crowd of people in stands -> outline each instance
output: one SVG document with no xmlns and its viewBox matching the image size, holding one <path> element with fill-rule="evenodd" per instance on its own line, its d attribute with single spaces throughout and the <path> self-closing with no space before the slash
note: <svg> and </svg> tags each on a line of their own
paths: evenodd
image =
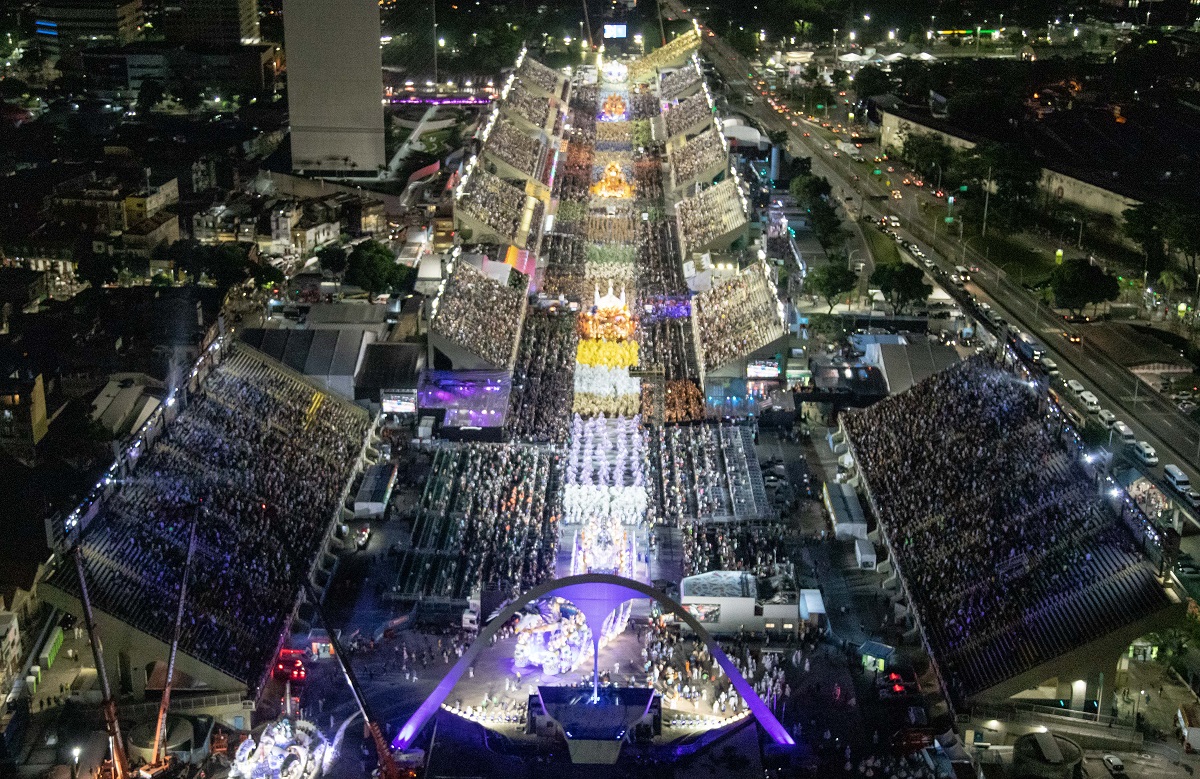
<svg viewBox="0 0 1200 779">
<path fill-rule="evenodd" d="M 536 85 L 549 94 L 562 99 L 566 80 L 560 73 L 535 60 L 531 57 L 526 56 L 517 71 L 518 78 L 527 80 L 531 83 Z"/>
<path fill-rule="evenodd" d="M 671 160 L 674 180 L 677 186 L 718 166 L 725 167 L 728 163 L 728 151 L 718 131 L 713 128 L 692 139 L 671 153 Z"/>
<path fill-rule="evenodd" d="M 1056 628 L 1048 614 L 1072 601 L 1074 616 L 1087 616 L 1080 633 L 1095 629 L 1098 621 L 1112 627 L 1129 617 L 1129 600 L 1140 596 L 1133 584 L 1143 559 L 1134 551 L 1132 537 L 1102 506 L 1091 478 L 1058 438 L 1058 427 L 1038 391 L 982 354 L 927 379 L 910 390 L 845 418 L 846 429 L 899 567 L 934 645 L 950 653 L 1028 630 L 1042 636 L 1035 644 L 1045 642 Z M 1091 602 L 1087 591 L 1113 579 L 1123 579 L 1127 588 L 1120 597 Z"/>
<path fill-rule="evenodd" d="M 543 443 L 562 443 L 566 440 L 571 410 L 571 398 L 577 341 L 573 317 L 568 311 L 530 310 L 524 323 L 510 397 L 510 410 L 506 420 L 509 434 L 519 441 Z"/>
<path fill-rule="evenodd" d="M 502 104 L 503 109 L 523 118 L 536 127 L 540 128 L 546 126 L 551 104 L 549 99 L 531 91 L 519 79 L 514 82 Z"/>
<path fill-rule="evenodd" d="M 502 116 L 493 127 L 485 145 L 485 154 L 491 154 L 520 171 L 531 176 L 537 176 L 546 152 L 545 146 L 533 136 L 522 130 Z"/>
<path fill-rule="evenodd" d="M 671 99 L 681 92 L 700 82 L 701 78 L 700 71 L 691 63 L 679 69 L 663 73 L 660 78 L 660 93 L 664 99 Z"/>
<path fill-rule="evenodd" d="M 736 276 L 696 296 L 693 303 L 697 319 L 700 341 L 700 356 L 707 369 L 713 370 L 766 345 L 783 335 L 783 325 L 779 314 L 777 297 L 763 264 L 757 263 L 746 268 Z"/>
<path fill-rule="evenodd" d="M 432 596 L 464 599 L 477 584 L 499 586 L 506 592 L 521 593 L 554 576 L 558 541 L 557 525 L 562 513 L 558 455 L 548 450 L 526 446 L 470 444 L 439 449 L 419 504 L 410 549 L 402 553 L 394 591 L 404 597 Z"/>
<path fill-rule="evenodd" d="M 711 121 L 712 110 L 707 97 L 702 91 L 668 108 L 664 116 L 668 136 L 675 136 L 696 126 L 706 119 Z"/>
<path fill-rule="evenodd" d="M 499 367 L 508 365 L 520 330 L 525 298 L 524 292 L 491 279 L 461 261 L 449 278 L 440 296 L 432 330 Z"/>
<path fill-rule="evenodd" d="M 455 205 L 456 209 L 496 231 L 499 236 L 510 242 L 518 242 L 526 198 L 523 190 L 477 166 L 471 173 L 462 193 Z"/>
<path fill-rule="evenodd" d="M 595 127 L 594 145 L 597 151 L 620 152 L 628 152 L 633 150 L 631 122 L 598 122 Z"/>
<path fill-rule="evenodd" d="M 679 202 L 677 208 L 685 252 L 697 250 L 745 225 L 747 217 L 734 179 L 725 179 L 719 183 Z"/>
<path fill-rule="evenodd" d="M 150 450 L 92 523 L 83 545 L 88 587 L 94 606 L 163 641 L 170 642 L 193 525 L 196 539 L 194 558 L 190 567 L 180 649 L 243 681 L 256 685 L 271 660 L 280 636 L 339 508 L 370 422 L 365 413 L 264 362 L 248 349 L 236 348 L 212 373 Z M 55 585 L 77 593 L 76 570 L 68 564 L 54 574 Z"/>
</svg>

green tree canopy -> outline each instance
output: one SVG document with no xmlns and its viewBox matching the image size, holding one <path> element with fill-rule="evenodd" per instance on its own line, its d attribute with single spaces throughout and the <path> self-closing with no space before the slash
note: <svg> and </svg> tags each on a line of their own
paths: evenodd
<svg viewBox="0 0 1200 779">
<path fill-rule="evenodd" d="M 356 245 L 349 256 L 345 282 L 365 290 L 373 297 L 378 294 L 389 291 L 405 291 L 413 281 L 412 269 L 397 264 L 395 255 L 388 247 L 378 241 L 368 240 Z"/>
<path fill-rule="evenodd" d="M 913 303 L 927 299 L 932 292 L 932 286 L 924 282 L 924 271 L 913 265 L 902 262 L 886 262 L 876 266 L 870 277 L 871 283 L 879 288 L 897 313 L 903 313 Z"/>
<path fill-rule="evenodd" d="M 344 273 L 348 265 L 348 255 L 344 247 L 339 244 L 329 244 L 317 250 L 316 255 L 322 269 L 336 275 Z"/>
<path fill-rule="evenodd" d="M 1049 281 L 1058 307 L 1078 312 L 1087 306 L 1117 299 L 1120 291 L 1118 280 L 1084 258 L 1075 258 L 1055 267 L 1051 273 Z"/>
<path fill-rule="evenodd" d="M 829 307 L 829 313 L 832 313 L 834 307 L 842 296 L 855 290 L 858 282 L 858 276 L 844 264 L 837 260 L 810 271 L 805 278 L 805 288 L 823 299 Z"/>
<path fill-rule="evenodd" d="M 854 80 L 855 92 L 859 98 L 866 98 L 891 92 L 893 88 L 891 78 L 875 65 L 868 65 L 860 70 L 856 75 Z"/>
</svg>

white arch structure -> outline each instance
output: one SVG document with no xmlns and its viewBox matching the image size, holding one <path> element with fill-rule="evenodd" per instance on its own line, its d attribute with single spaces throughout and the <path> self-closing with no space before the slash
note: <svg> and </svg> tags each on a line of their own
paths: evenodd
<svg viewBox="0 0 1200 779">
<path fill-rule="evenodd" d="M 633 598 L 649 597 L 690 627 L 703 642 L 764 730 L 779 745 L 793 745 L 795 741 L 702 625 L 677 602 L 662 592 L 640 582 L 609 574 L 589 573 L 548 581 L 530 590 L 511 603 L 487 624 L 443 679 L 402 727 L 393 742 L 393 748 L 407 749 L 414 741 L 424 725 L 446 699 L 458 681 L 504 624 L 528 604 L 551 594 L 557 595 L 572 603 L 583 612 L 588 623 L 592 628 L 594 667 L 594 685 L 598 674 L 600 627 L 606 617 L 620 604 Z"/>
</svg>

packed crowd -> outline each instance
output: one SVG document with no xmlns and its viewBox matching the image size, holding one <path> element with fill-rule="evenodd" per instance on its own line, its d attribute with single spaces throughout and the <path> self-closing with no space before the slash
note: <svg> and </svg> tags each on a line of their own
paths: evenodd
<svg viewBox="0 0 1200 779">
<path fill-rule="evenodd" d="M 683 527 L 683 550 L 685 575 L 690 576 L 711 571 L 746 571 L 759 580 L 771 583 L 770 588 L 776 592 L 796 592 L 794 567 L 790 560 L 790 547 L 800 541 L 794 527 L 781 523 L 762 524 L 742 522 L 720 523 L 704 523 L 693 521 Z M 770 600 L 764 594 L 760 592 L 760 600 Z"/>
<path fill-rule="evenodd" d="M 673 38 L 664 45 L 655 49 L 648 54 L 639 58 L 630 64 L 628 71 L 629 81 L 640 82 L 648 81 L 653 78 L 659 69 L 670 66 L 686 58 L 700 46 L 700 38 L 694 29 L 689 29 Z"/>
<path fill-rule="evenodd" d="M 691 380 L 668 380 L 665 385 L 664 400 L 664 421 L 670 423 L 698 421 L 705 418 L 705 404 L 703 394 L 696 382 Z M 643 407 L 645 407 L 646 401 L 644 388 L 643 393 Z"/>
<path fill-rule="evenodd" d="M 432 330 L 499 367 L 509 365 L 521 327 L 525 298 L 523 292 L 500 283 L 484 275 L 464 262 L 459 262 L 447 282 L 438 300 L 437 312 L 431 326 Z"/>
<path fill-rule="evenodd" d="M 566 80 L 560 73 L 526 55 L 517 71 L 518 78 L 526 80 L 536 85 L 549 94 L 560 99 L 564 96 L 564 89 L 566 85 Z"/>
<path fill-rule="evenodd" d="M 658 494 L 664 520 L 678 526 L 689 519 L 752 519 L 765 516 L 767 509 L 761 471 L 752 443 L 752 434 L 745 426 L 705 423 L 696 425 L 659 428 L 650 440 L 650 460 L 658 480 L 654 486 Z"/>
<path fill-rule="evenodd" d="M 513 83 L 507 95 L 501 104 L 502 109 L 523 119 L 534 126 L 540 128 L 545 127 L 550 114 L 551 100 L 526 88 L 521 80 L 517 79 Z"/>
<path fill-rule="evenodd" d="M 765 264 L 759 262 L 745 268 L 736 276 L 695 297 L 694 302 L 700 340 L 699 356 L 708 370 L 713 370 L 739 357 L 743 357 L 783 336 L 784 331 L 778 308 L 778 301 Z"/>
<path fill-rule="evenodd" d="M 690 88 L 701 81 L 701 72 L 692 62 L 678 69 L 660 74 L 660 93 L 663 98 L 668 100 L 673 99 L 680 93 Z"/>
<path fill-rule="evenodd" d="M 615 213 L 589 213 L 586 222 L 586 233 L 588 240 L 594 243 L 608 243 L 629 244 L 635 241 L 637 220 L 632 211 L 618 208 Z"/>
<path fill-rule="evenodd" d="M 728 151 L 719 132 L 714 128 L 703 133 L 674 150 L 670 155 L 673 179 L 677 188 L 697 176 L 718 166 L 723 168 L 728 166 Z"/>
<path fill-rule="evenodd" d="M 565 159 L 559 164 L 554 183 L 554 196 L 561 201 L 566 200 L 579 202 L 587 200 L 588 189 L 591 183 L 592 170 L 594 162 L 594 153 L 591 145 L 572 140 L 567 145 L 567 153 Z"/>
<path fill-rule="evenodd" d="M 664 219 L 640 221 L 636 226 L 638 257 L 638 294 L 640 304 L 662 296 L 674 296 L 685 299 L 690 295 L 677 253 L 672 221 Z"/>
<path fill-rule="evenodd" d="M 599 416 L 633 416 L 640 411 L 641 381 L 630 376 L 628 369 L 585 365 L 580 365 L 575 369 L 573 412 L 584 417 Z"/>
<path fill-rule="evenodd" d="M 484 153 L 489 154 L 532 177 L 537 177 L 546 154 L 546 149 L 544 144 L 502 116 L 493 127 L 484 148 Z"/>
<path fill-rule="evenodd" d="M 663 196 L 662 175 L 662 169 L 658 156 L 649 154 L 642 157 L 635 163 L 633 171 L 636 197 L 640 200 L 657 203 L 662 201 Z"/>
<path fill-rule="evenodd" d="M 670 107 L 664 115 L 665 124 L 668 136 L 672 137 L 695 127 L 707 119 L 711 124 L 712 108 L 706 94 L 699 92 Z"/>
<path fill-rule="evenodd" d="M 600 280 L 611 280 L 623 285 L 633 281 L 635 277 L 635 266 L 636 252 L 633 246 L 607 243 L 607 244 L 590 244 L 586 250 L 587 257 L 584 275 L 589 279 Z"/>
<path fill-rule="evenodd" d="M 711 242 L 742 228 L 747 222 L 747 217 L 734 179 L 726 179 L 679 202 L 676 208 L 679 218 L 684 252 L 698 250 Z"/>
<path fill-rule="evenodd" d="M 270 662 L 280 636 L 337 511 L 370 423 L 365 413 L 260 360 L 252 350 L 235 347 L 152 448 L 143 455 L 135 471 L 92 523 L 82 545 L 90 595 L 94 606 L 161 640 L 170 641 L 193 521 L 196 529 L 196 547 L 190 571 L 180 645 L 184 652 L 254 686 Z M 52 585 L 77 594 L 76 571 L 70 563 L 53 572 Z"/>
<path fill-rule="evenodd" d="M 488 172 L 481 167 L 475 167 L 454 207 L 458 210 L 489 227 L 509 243 L 523 243 L 520 239 L 522 217 L 526 198 L 523 190 Z"/>
<path fill-rule="evenodd" d="M 643 89 L 632 92 L 630 96 L 630 115 L 632 119 L 650 119 L 656 117 L 660 114 L 660 107 L 659 102 L 656 96 Z"/>
<path fill-rule="evenodd" d="M 693 330 L 690 320 L 661 318 L 642 323 L 638 330 L 640 363 L 642 368 L 662 367 L 667 382 L 682 380 L 699 381 L 699 373 L 693 346 Z"/>
<path fill-rule="evenodd" d="M 845 418 L 846 429 L 885 531 L 931 642 L 968 690 L 987 680 L 988 666 L 1031 665 L 1044 660 L 1041 647 L 1061 651 L 1084 638 L 1114 628 L 1162 604 L 1162 594 L 1127 530 L 1104 508 L 1089 477 L 1056 436 L 1058 430 L 1037 390 L 980 355 L 925 380 L 909 391 Z M 1004 644 L 1024 635 L 1029 644 L 1016 652 Z M 988 652 L 1003 654 L 1005 662 L 992 659 Z"/>
<path fill-rule="evenodd" d="M 554 313 L 540 309 L 530 311 L 524 323 L 517 360 L 514 370 L 509 412 L 506 418 L 509 436 L 524 442 L 561 443 L 565 441 L 570 420 L 572 387 L 577 343 L 572 316 L 567 313 Z"/>
<path fill-rule="evenodd" d="M 438 449 L 419 505 L 412 536 L 412 548 L 402 553 L 393 592 L 404 598 L 437 597 L 465 599 L 474 586 L 499 585 L 506 592 L 523 592 L 554 576 L 562 502 L 558 456 L 547 449 L 520 445 L 472 444 Z"/>
</svg>

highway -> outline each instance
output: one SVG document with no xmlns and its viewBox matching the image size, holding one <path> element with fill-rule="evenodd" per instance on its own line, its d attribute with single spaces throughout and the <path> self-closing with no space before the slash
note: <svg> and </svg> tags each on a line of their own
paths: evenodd
<svg viewBox="0 0 1200 779">
<path fill-rule="evenodd" d="M 853 180 L 865 168 L 844 156 L 836 158 L 806 119 L 778 113 L 760 97 L 740 110 L 760 123 L 765 130 L 787 130 L 790 153 L 812 159 L 814 174 L 828 178 L 838 202 L 844 205 L 846 196 L 853 196 L 859 218 L 878 220 L 878 216 L 894 214 L 902 218 L 902 236 L 915 242 L 948 274 L 956 264 L 966 264 L 979 269 L 967 286 L 969 292 L 993 306 L 1009 322 L 1036 337 L 1062 371 L 1062 381 L 1077 379 L 1096 394 L 1103 406 L 1131 426 L 1139 440 L 1146 440 L 1158 451 L 1161 463 L 1150 472 L 1162 483 L 1162 465 L 1173 462 L 1183 468 L 1195 484 L 1200 484 L 1200 428 L 1166 399 L 1089 342 L 1084 328 L 1084 343 L 1071 345 L 1062 336 L 1064 322 L 1054 311 L 1036 299 L 989 260 L 945 233 L 934 234 L 933 225 L 916 218 L 915 190 L 906 188 L 904 200 L 890 199 L 891 189 L 865 175 Z M 707 28 L 702 26 L 702 55 L 714 64 L 727 83 L 749 80 L 757 95 L 757 75 L 748 61 L 729 47 L 719 35 L 710 36 Z M 663 6 L 680 18 L 690 18 L 679 0 L 663 0 Z M 791 127 L 791 118 L 798 118 L 799 126 Z M 1114 443 L 1114 454 L 1121 455 L 1120 447 Z M 861 227 L 853 225 L 861 242 Z M 869 262 L 863 273 L 868 276 L 872 266 Z M 811 137 L 803 137 L 803 131 L 811 131 Z M 898 169 L 894 178 L 903 178 Z"/>
</svg>

